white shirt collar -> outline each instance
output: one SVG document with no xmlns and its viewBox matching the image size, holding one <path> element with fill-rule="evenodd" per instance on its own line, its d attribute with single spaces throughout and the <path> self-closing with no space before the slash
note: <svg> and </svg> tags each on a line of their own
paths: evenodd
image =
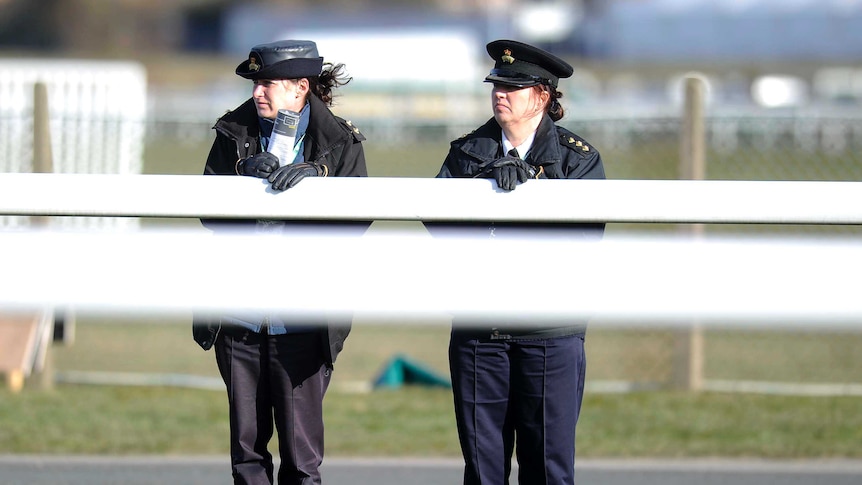
<svg viewBox="0 0 862 485">
<path fill-rule="evenodd" d="M 522 144 L 517 147 L 514 147 L 507 137 L 503 131 L 502 136 L 503 151 L 506 155 L 512 148 L 516 148 L 521 159 L 524 159 L 526 154 L 528 153 L 534 141 L 535 136 L 535 132 L 531 133 L 525 140 Z"/>
</svg>

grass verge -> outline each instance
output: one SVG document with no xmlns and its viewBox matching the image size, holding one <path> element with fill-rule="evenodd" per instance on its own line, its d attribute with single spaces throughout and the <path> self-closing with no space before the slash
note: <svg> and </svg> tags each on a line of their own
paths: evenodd
<svg viewBox="0 0 862 485">
<path fill-rule="evenodd" d="M 809 397 L 657 391 L 622 394 L 586 393 L 578 434 L 578 454 L 584 457 L 704 457 L 713 456 L 778 458 L 845 457 L 862 459 L 862 397 Z M 227 404 L 224 392 L 161 387 L 57 385 L 52 391 L 27 390 L 19 395 L 0 390 L 0 453 L 155 454 L 227 454 L 228 431 Z M 445 376 L 448 327 L 439 323 L 375 325 L 359 321 L 356 325 L 336 366 L 333 385 L 324 403 L 329 456 L 459 456 L 450 390 L 416 387 L 365 393 L 346 393 L 350 383 L 368 383 L 395 353 L 402 353 Z M 217 377 L 213 353 L 201 351 L 191 339 L 187 316 L 167 319 L 87 317 L 80 315 L 74 345 L 51 348 L 54 370 L 172 373 Z M 708 335 L 709 358 L 720 363 L 717 377 L 751 377 L 752 362 L 760 361 L 760 378 L 801 379 L 818 382 L 832 378 L 851 379 L 860 362 L 851 349 L 858 348 L 859 334 L 737 333 L 713 332 Z M 612 331 L 597 328 L 588 334 L 589 380 L 615 378 L 651 379 L 664 372 L 672 336 L 662 332 Z M 800 361 L 794 366 L 779 356 L 789 354 Z"/>
<path fill-rule="evenodd" d="M 627 394 L 588 394 L 585 398 L 578 434 L 579 457 L 666 457 L 849 458 L 862 458 L 862 413 L 858 412 L 862 399 L 846 397 L 796 397 L 705 393 L 646 392 Z M 0 453 L 145 454 L 226 454 L 228 450 L 227 402 L 222 392 L 167 388 L 62 386 L 52 391 L 15 394 L 0 390 Z M 409 386 L 401 389 L 359 394 L 332 391 L 325 400 L 328 456 L 459 456 L 449 390 Z"/>
</svg>

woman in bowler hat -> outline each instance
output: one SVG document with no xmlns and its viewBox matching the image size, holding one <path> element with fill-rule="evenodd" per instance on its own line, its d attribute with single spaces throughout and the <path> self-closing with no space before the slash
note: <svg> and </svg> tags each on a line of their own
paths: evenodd
<svg viewBox="0 0 862 485">
<path fill-rule="evenodd" d="M 582 400 L 586 363 L 584 349 L 586 322 L 572 321 L 541 322 L 539 327 L 514 315 L 502 321 L 459 322 L 456 315 L 450 339 L 449 354 L 457 428 L 465 464 L 464 485 L 497 485 L 508 482 L 513 451 L 519 463 L 519 484 L 574 484 L 575 431 Z M 497 40 L 487 44 L 487 52 L 496 64 L 484 81 L 492 84 L 490 101 L 493 117 L 473 132 L 451 142 L 450 149 L 437 177 L 492 178 L 499 191 L 510 191 L 532 179 L 605 179 L 602 161 L 598 151 L 579 136 L 556 124 L 564 115 L 558 81 L 571 76 L 574 70 L 567 62 L 534 46 L 511 40 Z M 571 238 L 600 237 L 605 225 L 563 224 L 503 224 L 491 221 L 487 223 L 433 224 L 429 228 L 433 234 L 471 234 L 489 238 L 540 233 L 547 236 Z M 534 255 L 512 255 L 511 260 L 492 262 L 504 268 L 509 264 L 552 264 L 556 258 L 586 258 L 590 255 L 573 252 L 562 254 L 545 253 L 538 244 Z M 542 305 L 542 281 L 523 281 L 514 288 L 500 288 L 501 298 L 528 298 Z"/>
<path fill-rule="evenodd" d="M 273 484 L 274 462 L 267 447 L 275 429 L 277 433 L 280 462 L 278 484 L 321 484 L 320 468 L 324 451 L 322 403 L 335 361 L 350 330 L 350 320 L 336 322 L 323 316 L 318 318 L 246 312 L 234 315 L 194 315 L 193 337 L 205 350 L 214 347 L 217 365 L 226 386 L 229 401 L 231 464 L 235 484 Z M 204 175 L 240 175 L 265 179 L 275 191 L 290 189 L 306 177 L 347 176 L 367 176 L 361 133 L 351 123 L 332 114 L 333 90 L 346 83 L 342 64 L 325 63 L 314 42 L 303 40 L 285 40 L 253 46 L 246 59 L 236 69 L 236 74 L 253 82 L 252 97 L 217 120 L 214 128 L 216 135 L 205 166 Z M 288 297 L 291 285 L 305 284 L 292 278 L 289 269 L 292 258 L 308 258 L 308 248 L 268 247 L 262 238 L 260 247 L 239 248 L 224 258 L 247 258 L 250 264 L 266 265 L 286 276 L 284 288 L 257 288 L 254 281 L 225 281 L 238 290 L 268 300 Z M 278 110 L 289 110 L 299 114 L 293 149 L 284 160 L 267 151 Z M 205 226 L 214 230 L 243 227 L 266 233 L 310 228 L 310 224 L 299 221 L 203 220 Z"/>
</svg>

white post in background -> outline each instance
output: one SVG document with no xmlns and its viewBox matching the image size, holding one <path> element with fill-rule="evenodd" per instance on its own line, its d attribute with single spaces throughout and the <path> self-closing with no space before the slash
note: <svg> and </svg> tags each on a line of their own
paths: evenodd
<svg viewBox="0 0 862 485">
<path fill-rule="evenodd" d="M 684 107 L 681 130 L 680 147 L 680 163 L 679 168 L 680 180 L 705 180 L 706 170 L 705 107 L 706 85 L 705 78 L 693 72 L 685 77 L 684 86 Z M 672 384 L 674 388 L 700 392 L 703 386 L 704 344 L 703 330 L 699 321 L 693 321 L 690 327 L 677 330 L 674 344 L 672 374 Z M 704 224 L 689 224 L 680 226 L 680 230 L 696 238 L 702 237 L 704 230 Z"/>
</svg>

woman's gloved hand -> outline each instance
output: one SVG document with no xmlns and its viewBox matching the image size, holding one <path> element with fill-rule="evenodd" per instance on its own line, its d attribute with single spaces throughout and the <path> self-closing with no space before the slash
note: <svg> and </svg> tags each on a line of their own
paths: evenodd
<svg viewBox="0 0 862 485">
<path fill-rule="evenodd" d="M 277 168 L 268 178 L 269 182 L 274 190 L 282 191 L 293 187 L 304 178 L 310 176 L 328 176 L 328 168 L 324 165 L 312 162 L 301 162 Z"/>
<path fill-rule="evenodd" d="M 276 156 L 269 152 L 262 152 L 245 159 L 240 160 L 237 165 L 237 173 L 241 175 L 258 177 L 259 178 L 268 178 L 279 166 L 279 161 Z"/>
</svg>

